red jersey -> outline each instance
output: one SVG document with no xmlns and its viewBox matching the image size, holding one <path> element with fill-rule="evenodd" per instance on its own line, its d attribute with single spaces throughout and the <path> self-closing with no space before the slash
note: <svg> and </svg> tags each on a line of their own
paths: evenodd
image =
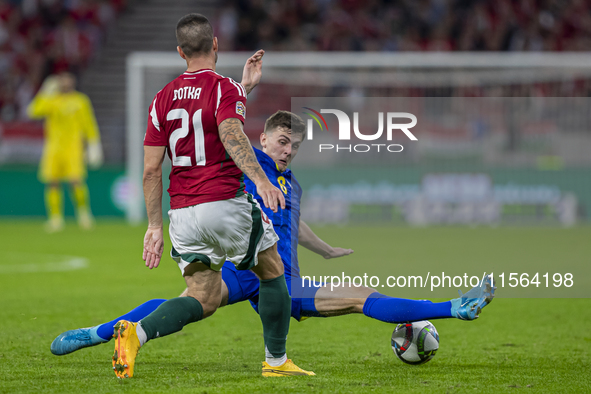
<svg viewBox="0 0 591 394">
<path fill-rule="evenodd" d="M 227 118 L 236 118 L 244 122 L 245 117 L 246 90 L 242 85 L 211 70 L 206 69 L 193 72 L 186 72 L 165 86 L 155 97 L 149 109 L 149 116 L 147 130 L 144 140 L 144 145 L 153 146 L 165 146 L 172 163 L 169 192 L 171 199 L 171 208 L 175 209 L 203 203 L 233 198 L 244 192 L 243 174 L 227 153 L 219 137 L 218 125 Z"/>
</svg>

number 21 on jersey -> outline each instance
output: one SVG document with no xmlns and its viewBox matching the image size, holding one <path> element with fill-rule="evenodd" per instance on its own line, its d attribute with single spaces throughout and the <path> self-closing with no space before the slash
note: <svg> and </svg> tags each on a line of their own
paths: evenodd
<svg viewBox="0 0 591 394">
<path fill-rule="evenodd" d="M 172 154 L 172 164 L 175 166 L 190 166 L 192 165 L 190 156 L 177 156 L 176 149 L 178 141 L 188 136 L 189 132 L 189 121 L 190 115 L 184 108 L 179 108 L 168 111 L 167 118 L 168 121 L 181 119 L 181 127 L 176 129 L 171 133 L 169 141 L 170 150 Z M 195 166 L 205 166 L 206 162 L 205 151 L 205 141 L 201 115 L 203 109 L 199 109 L 193 114 L 191 123 L 193 127 L 195 147 Z"/>
</svg>

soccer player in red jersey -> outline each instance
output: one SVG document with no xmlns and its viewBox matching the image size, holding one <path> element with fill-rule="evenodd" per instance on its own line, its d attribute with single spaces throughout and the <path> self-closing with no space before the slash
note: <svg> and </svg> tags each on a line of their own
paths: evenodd
<svg viewBox="0 0 591 394">
<path fill-rule="evenodd" d="M 112 367 L 119 378 L 132 377 L 136 355 L 140 347 L 149 340 L 179 331 L 187 324 L 198 321 L 213 314 L 220 304 L 222 293 L 221 267 L 227 259 L 242 270 L 251 269 L 260 279 L 259 313 L 263 326 L 266 355 L 262 376 L 315 375 L 301 369 L 286 357 L 285 343 L 289 325 L 291 303 L 284 275 L 284 268 L 276 246 L 277 237 L 270 222 L 251 195 L 244 191 L 243 172 L 253 181 L 266 207 L 276 212 L 278 206 L 285 208 L 283 193 L 271 184 L 259 164 L 243 128 L 246 112 L 247 89 L 242 85 L 215 72 L 218 43 L 208 19 L 198 14 L 189 14 L 179 20 L 176 30 L 179 55 L 187 62 L 187 71 L 165 86 L 155 97 L 149 109 L 149 118 L 144 143 L 144 192 L 149 224 L 144 240 L 143 258 L 150 269 L 158 267 L 163 252 L 162 195 L 162 163 L 166 152 L 172 161 L 169 192 L 171 199 L 170 221 L 171 255 L 178 263 L 186 282 L 188 296 L 167 300 L 148 316 L 137 323 L 121 320 L 115 327 L 116 341 Z M 260 79 L 263 51 L 259 51 L 246 63 L 244 77 L 252 82 L 248 87 L 250 91 Z"/>
</svg>

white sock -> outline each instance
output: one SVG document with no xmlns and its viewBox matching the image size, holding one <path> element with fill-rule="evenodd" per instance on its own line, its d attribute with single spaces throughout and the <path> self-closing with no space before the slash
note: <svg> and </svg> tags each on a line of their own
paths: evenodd
<svg viewBox="0 0 591 394">
<path fill-rule="evenodd" d="M 147 341 L 147 335 L 141 325 L 141 321 L 136 327 L 136 331 L 140 344 L 140 346 L 143 346 Z"/>
<path fill-rule="evenodd" d="M 267 347 L 265 345 L 266 360 L 267 364 L 268 364 L 272 367 L 278 367 L 282 365 L 287 361 L 287 357 L 286 354 L 279 358 L 274 357 L 269 351 Z"/>
</svg>

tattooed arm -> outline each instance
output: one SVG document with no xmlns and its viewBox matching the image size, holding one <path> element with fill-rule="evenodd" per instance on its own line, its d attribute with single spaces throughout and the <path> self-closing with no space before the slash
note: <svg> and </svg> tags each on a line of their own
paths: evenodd
<svg viewBox="0 0 591 394">
<path fill-rule="evenodd" d="M 285 210 L 285 201 L 282 192 L 271 184 L 258 162 L 255 155 L 249 140 L 244 133 L 242 123 L 239 119 L 233 118 L 228 118 L 219 125 L 219 136 L 226 150 L 236 164 L 255 184 L 257 188 L 257 192 L 262 198 L 265 206 L 276 212 L 278 201 L 281 208 Z"/>
</svg>

